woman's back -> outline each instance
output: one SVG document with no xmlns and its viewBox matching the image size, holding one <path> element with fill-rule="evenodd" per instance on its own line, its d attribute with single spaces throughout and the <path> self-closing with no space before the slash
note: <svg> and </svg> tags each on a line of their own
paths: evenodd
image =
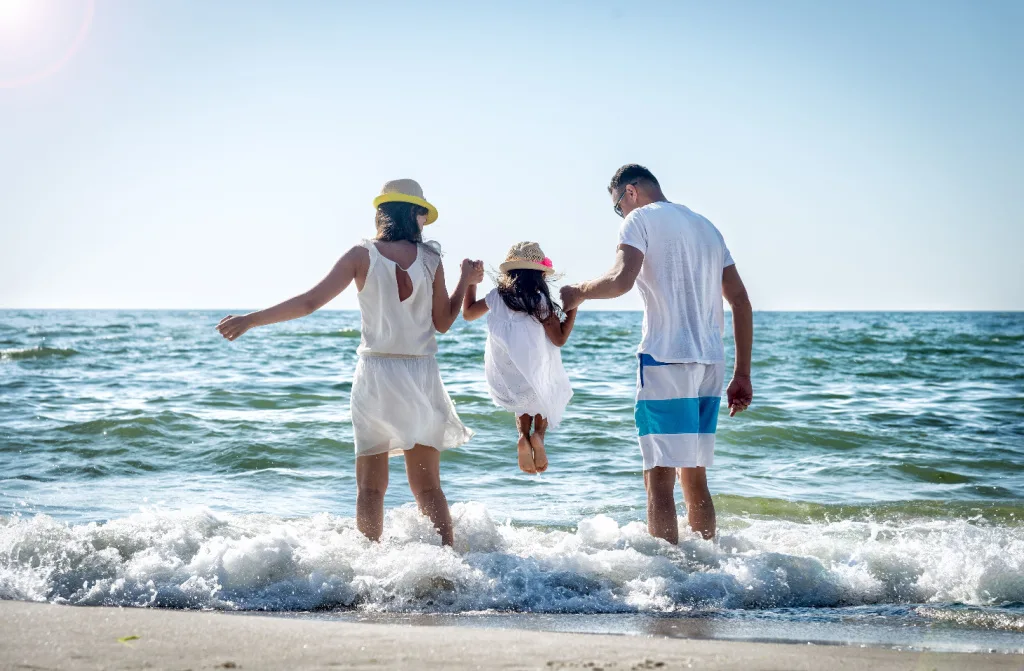
<svg viewBox="0 0 1024 671">
<path fill-rule="evenodd" d="M 416 244 L 413 260 L 405 267 L 384 255 L 376 242 L 371 240 L 363 243 L 369 254 L 369 265 L 365 281 L 358 295 L 361 314 L 361 342 L 358 353 L 367 355 L 428 356 L 437 353 L 435 330 L 432 316 L 433 298 L 433 282 L 440 260 L 439 252 L 424 243 Z M 390 255 L 400 259 L 411 256 L 399 249 Z"/>
</svg>

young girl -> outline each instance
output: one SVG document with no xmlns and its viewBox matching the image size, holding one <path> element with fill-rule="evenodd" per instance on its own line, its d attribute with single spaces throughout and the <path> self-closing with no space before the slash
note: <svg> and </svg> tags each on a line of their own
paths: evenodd
<svg viewBox="0 0 1024 671">
<path fill-rule="evenodd" d="M 559 425 L 565 408 L 573 394 L 568 377 L 563 367 L 559 348 L 567 341 L 574 325 L 576 310 L 566 311 L 564 321 L 560 320 L 560 308 L 551 298 L 546 277 L 554 273 L 552 262 L 546 257 L 537 243 L 523 242 L 513 246 L 500 270 L 496 288 L 483 299 L 477 301 L 475 282 L 468 287 L 465 297 L 463 315 L 467 321 L 475 320 L 490 312 L 485 357 L 485 372 L 491 396 L 495 403 L 516 415 L 519 434 L 518 459 L 521 470 L 528 473 L 544 472 L 548 465 L 544 444 L 546 431 Z"/>
<path fill-rule="evenodd" d="M 251 328 L 303 317 L 324 306 L 355 280 L 361 313 L 361 343 L 351 391 L 351 411 L 355 440 L 357 491 L 356 516 L 358 529 L 372 540 L 379 540 L 383 526 L 383 500 L 388 481 L 388 457 L 404 454 L 409 485 L 421 511 L 431 519 L 445 545 L 453 545 L 450 512 L 439 478 L 439 452 L 464 444 L 473 433 L 462 424 L 442 382 L 436 359 L 435 331 L 447 332 L 459 314 L 464 294 L 471 283 L 482 281 L 483 265 L 464 260 L 456 292 L 448 296 L 439 250 L 422 240 L 422 228 L 437 220 L 437 210 L 423 198 L 421 186 L 411 179 L 389 181 L 375 200 L 377 236 L 350 249 L 319 284 L 305 293 L 270 308 L 242 316 L 226 316 L 216 328 L 231 342 Z"/>
</svg>

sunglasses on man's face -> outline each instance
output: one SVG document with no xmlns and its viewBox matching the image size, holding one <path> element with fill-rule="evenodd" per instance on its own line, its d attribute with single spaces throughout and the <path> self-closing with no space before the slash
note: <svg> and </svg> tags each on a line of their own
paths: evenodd
<svg viewBox="0 0 1024 671">
<path fill-rule="evenodd" d="M 624 217 L 621 207 L 621 201 L 627 192 L 626 186 L 627 187 L 631 185 L 635 186 L 636 182 L 631 182 L 624 187 L 622 192 L 618 198 L 615 202 L 613 206 L 613 210 L 620 218 Z"/>
</svg>

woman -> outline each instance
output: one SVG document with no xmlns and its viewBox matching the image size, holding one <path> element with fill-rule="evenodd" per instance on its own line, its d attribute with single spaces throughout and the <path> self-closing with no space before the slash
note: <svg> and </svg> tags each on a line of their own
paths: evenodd
<svg viewBox="0 0 1024 671">
<path fill-rule="evenodd" d="M 322 307 L 355 281 L 361 313 L 361 344 L 351 392 L 351 412 L 355 438 L 357 488 L 356 516 L 358 529 L 372 540 L 379 540 L 383 527 L 383 501 L 388 482 L 388 456 L 404 455 L 410 488 L 422 513 L 430 518 L 445 545 L 453 544 L 450 513 L 439 479 L 439 452 L 462 445 L 473 435 L 461 422 L 441 379 L 435 356 L 437 349 L 435 331 L 446 333 L 458 316 L 467 286 L 482 280 L 483 264 L 463 260 L 458 287 L 449 297 L 438 247 L 423 242 L 422 229 L 437 220 L 437 209 L 424 199 L 420 185 L 411 179 L 389 181 L 375 200 L 377 236 L 350 248 L 321 282 L 305 293 L 269 308 L 243 316 L 227 316 L 216 326 L 223 336 L 233 341 L 251 328 L 303 317 Z"/>
</svg>

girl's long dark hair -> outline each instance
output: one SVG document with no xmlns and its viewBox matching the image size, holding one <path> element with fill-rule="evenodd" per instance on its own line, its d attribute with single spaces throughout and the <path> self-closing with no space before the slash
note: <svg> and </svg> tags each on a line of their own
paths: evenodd
<svg viewBox="0 0 1024 671">
<path fill-rule="evenodd" d="M 382 204 L 377 208 L 375 221 L 377 230 L 376 239 L 382 241 L 398 241 L 405 240 L 415 243 L 423 243 L 422 232 L 417 222 L 417 215 L 426 215 L 429 210 L 418 205 L 404 202 L 388 202 Z"/>
<path fill-rule="evenodd" d="M 562 315 L 561 306 L 552 299 L 547 281 L 543 272 L 539 270 L 519 269 L 502 273 L 497 279 L 497 290 L 507 307 L 513 311 L 526 313 L 538 321 L 544 322 L 550 315 L 555 314 L 560 320 Z"/>
</svg>

